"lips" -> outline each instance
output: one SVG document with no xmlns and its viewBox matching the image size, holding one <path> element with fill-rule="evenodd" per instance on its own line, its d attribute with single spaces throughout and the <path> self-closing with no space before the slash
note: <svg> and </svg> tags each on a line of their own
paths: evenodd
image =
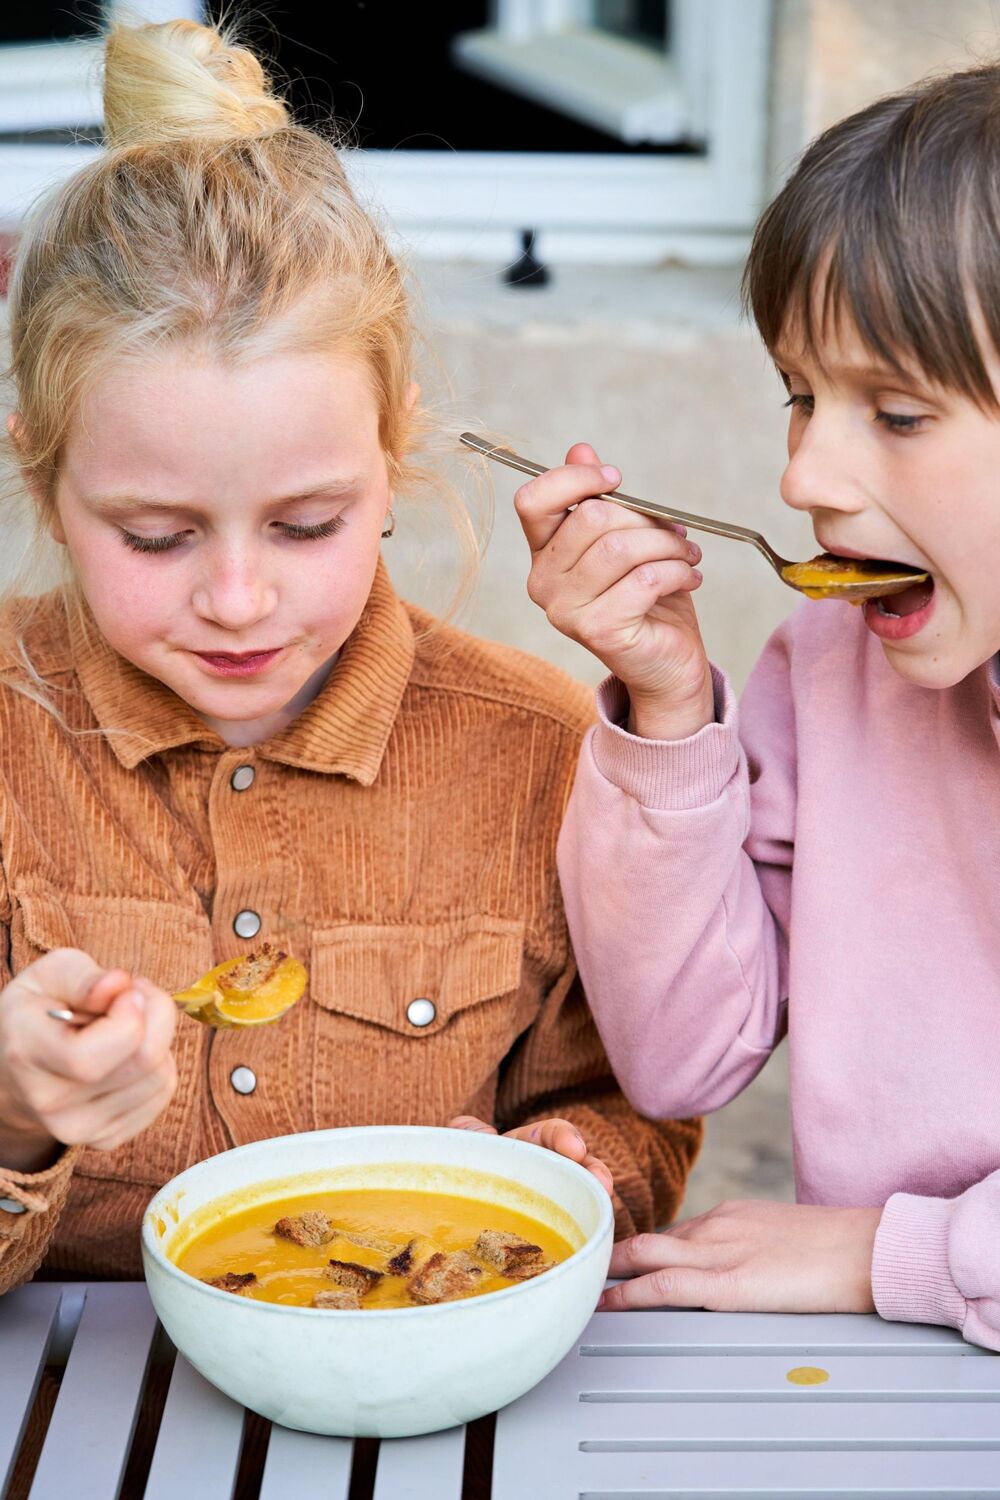
<svg viewBox="0 0 1000 1500">
<path fill-rule="evenodd" d="M 271 648 L 258 651 L 236 653 L 230 652 L 193 652 L 198 659 L 213 675 L 232 677 L 242 677 L 251 676 L 263 671 L 280 655 L 283 648 Z"/>
</svg>

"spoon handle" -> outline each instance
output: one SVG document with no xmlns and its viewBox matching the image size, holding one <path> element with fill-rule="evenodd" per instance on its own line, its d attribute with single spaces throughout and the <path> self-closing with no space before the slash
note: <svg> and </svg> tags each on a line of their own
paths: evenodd
<svg viewBox="0 0 1000 1500">
<path fill-rule="evenodd" d="M 690 513 L 655 502 L 637 498 L 616 490 L 602 494 L 599 498 L 610 500 L 626 509 L 651 517 L 727 538 L 748 542 L 759 550 L 779 573 L 786 563 L 770 546 L 761 534 L 751 529 L 731 523 Z M 546 467 L 519 455 L 476 434 L 465 432 L 460 435 L 460 442 L 483 456 L 526 474 L 536 476 L 549 472 Z"/>
</svg>

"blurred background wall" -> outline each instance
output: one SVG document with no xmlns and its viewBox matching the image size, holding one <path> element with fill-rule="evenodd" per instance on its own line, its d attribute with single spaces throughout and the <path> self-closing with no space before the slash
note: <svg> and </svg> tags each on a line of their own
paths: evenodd
<svg viewBox="0 0 1000 1500">
<path fill-rule="evenodd" d="M 410 263 L 427 344 L 419 372 L 425 391 L 455 432 L 466 426 L 496 436 L 546 464 L 558 463 L 571 442 L 586 438 L 623 471 L 626 490 L 759 528 L 788 557 L 811 555 L 811 529 L 778 500 L 785 425 L 780 385 L 739 309 L 739 275 L 753 217 L 810 138 L 842 115 L 929 73 L 995 57 L 1000 41 L 1000 6 L 981 0 L 512 0 L 411 9 L 421 23 L 401 32 L 403 8 L 376 2 L 328 7 L 246 1 L 226 6 L 291 77 L 301 109 L 346 114 L 361 152 L 353 167 L 360 187 L 393 220 L 395 240 Z M 100 5 L 46 7 L 33 2 L 0 14 L 0 230 L 10 236 L 31 193 L 99 147 L 99 99 L 87 46 Z M 692 1183 L 688 1211 L 699 1212 L 725 1195 L 792 1197 L 783 1048 L 748 1092 L 709 1122 L 708 1146 Z M 516 478 L 494 468 L 496 517 L 478 588 L 460 619 L 466 628 L 536 653 L 593 684 L 603 671 L 586 653 L 553 632 L 525 595 L 526 551 L 510 504 Z M 704 537 L 705 579 L 698 602 L 710 653 L 741 685 L 769 633 L 797 602 L 749 547 Z M 441 524 L 407 511 L 385 555 L 402 591 L 439 610 L 455 559 Z M 525 228 L 549 277 L 545 286 L 506 283 Z M 137 2 L 125 14 L 161 19 L 201 11 L 197 3 Z M 594 57 L 601 76 L 620 68 L 621 88 L 593 96 Z M 0 545 L 0 569 L 19 549 L 13 521 Z M 410 65 L 413 96 L 396 98 L 402 58 Z M 75 30 L 80 39 L 57 55 L 53 39 Z M 389 90 L 385 47 L 396 52 Z M 465 485 L 468 471 L 457 461 L 452 476 Z"/>
</svg>

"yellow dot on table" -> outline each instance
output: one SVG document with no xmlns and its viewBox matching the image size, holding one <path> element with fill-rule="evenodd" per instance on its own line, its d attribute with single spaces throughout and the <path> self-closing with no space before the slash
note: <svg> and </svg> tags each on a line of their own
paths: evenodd
<svg viewBox="0 0 1000 1500">
<path fill-rule="evenodd" d="M 804 1366 L 793 1368 L 787 1372 L 786 1378 L 789 1382 L 804 1386 L 823 1384 L 830 1379 L 829 1372 L 819 1367 Z"/>
</svg>

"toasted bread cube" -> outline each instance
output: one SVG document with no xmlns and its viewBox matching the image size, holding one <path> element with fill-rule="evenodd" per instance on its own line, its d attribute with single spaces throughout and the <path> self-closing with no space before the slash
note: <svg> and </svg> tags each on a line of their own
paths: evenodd
<svg viewBox="0 0 1000 1500">
<path fill-rule="evenodd" d="M 265 942 L 260 948 L 243 957 L 237 966 L 217 978 L 218 988 L 235 996 L 250 994 L 272 978 L 279 966 L 288 956 L 285 952 L 273 949 L 270 943 Z"/>
<path fill-rule="evenodd" d="M 318 1210 L 308 1210 L 300 1215 L 281 1219 L 274 1225 L 274 1233 L 303 1247 L 317 1247 L 327 1243 L 334 1237 L 334 1227 L 326 1214 Z"/>
<path fill-rule="evenodd" d="M 355 1291 L 359 1296 L 363 1296 L 381 1281 L 383 1273 L 357 1263 L 331 1259 L 324 1273 L 340 1286 Z"/>
<path fill-rule="evenodd" d="M 390 1255 L 397 1248 L 394 1242 L 374 1236 L 359 1234 L 336 1225 L 334 1231 L 334 1237 L 361 1248 L 366 1249 L 385 1255 Z"/>
<path fill-rule="evenodd" d="M 543 1260 L 543 1251 L 540 1247 L 509 1231 L 485 1230 L 479 1234 L 474 1247 L 474 1254 L 504 1277 L 517 1277 L 522 1268 L 532 1265 L 539 1265 Z"/>
<path fill-rule="evenodd" d="M 416 1239 L 411 1239 L 406 1245 L 398 1249 L 394 1255 L 388 1260 L 386 1269 L 389 1274 L 402 1275 L 408 1275 L 413 1268 L 415 1248 L 417 1243 Z"/>
<path fill-rule="evenodd" d="M 555 1262 L 543 1260 L 513 1268 L 505 1274 L 510 1280 L 519 1281 L 531 1279 L 549 1270 L 554 1266 Z"/>
<path fill-rule="evenodd" d="M 435 1253 L 409 1277 L 407 1284 L 408 1293 L 414 1301 L 425 1304 L 438 1303 L 459 1298 L 473 1291 L 484 1274 L 482 1268 L 464 1251 L 449 1253 L 439 1251 Z"/>
<path fill-rule="evenodd" d="M 358 1310 L 361 1305 L 360 1295 L 357 1291 L 346 1289 L 321 1291 L 315 1294 L 312 1303 L 312 1307 L 319 1308 L 341 1310 Z"/>
<path fill-rule="evenodd" d="M 256 1274 L 252 1272 L 242 1273 L 229 1272 L 217 1277 L 206 1279 L 207 1284 L 228 1292 L 238 1294 L 255 1284 L 257 1280 Z"/>
</svg>

